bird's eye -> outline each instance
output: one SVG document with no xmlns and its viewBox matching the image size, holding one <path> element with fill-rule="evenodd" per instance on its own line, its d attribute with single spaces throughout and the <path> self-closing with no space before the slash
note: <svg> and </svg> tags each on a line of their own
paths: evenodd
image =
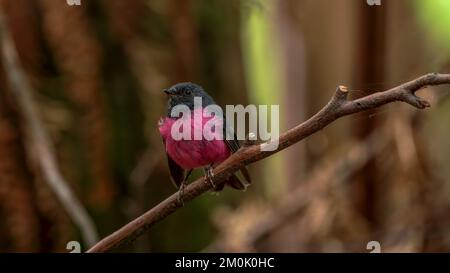
<svg viewBox="0 0 450 273">
<path fill-rule="evenodd" d="M 185 92 L 186 95 L 191 95 L 191 90 L 186 89 Z"/>
</svg>

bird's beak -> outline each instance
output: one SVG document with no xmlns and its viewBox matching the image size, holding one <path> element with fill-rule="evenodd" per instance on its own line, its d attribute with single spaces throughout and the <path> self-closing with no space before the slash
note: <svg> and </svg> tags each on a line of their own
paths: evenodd
<svg viewBox="0 0 450 273">
<path fill-rule="evenodd" d="M 164 89 L 163 92 L 170 96 L 171 94 L 172 96 L 172 91 L 171 93 L 168 89 Z"/>
</svg>

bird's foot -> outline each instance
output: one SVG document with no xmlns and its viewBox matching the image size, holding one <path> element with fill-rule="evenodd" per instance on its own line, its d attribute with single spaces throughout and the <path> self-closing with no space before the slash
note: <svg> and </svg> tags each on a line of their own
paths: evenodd
<svg viewBox="0 0 450 273">
<path fill-rule="evenodd" d="M 191 174 L 193 170 L 191 169 L 190 169 L 185 176 L 179 187 L 177 199 L 180 205 L 183 206 L 184 206 L 184 202 L 183 198 L 185 187 L 187 183 L 188 179 Z"/>
<path fill-rule="evenodd" d="M 208 166 L 210 167 L 205 168 L 205 182 L 209 182 L 209 183 L 215 190 L 216 186 L 213 180 L 214 174 L 212 166 Z"/>
<path fill-rule="evenodd" d="M 178 194 L 177 199 L 178 203 L 182 206 L 184 206 L 183 195 L 184 195 L 185 183 L 181 183 L 180 187 L 178 191 Z"/>
</svg>

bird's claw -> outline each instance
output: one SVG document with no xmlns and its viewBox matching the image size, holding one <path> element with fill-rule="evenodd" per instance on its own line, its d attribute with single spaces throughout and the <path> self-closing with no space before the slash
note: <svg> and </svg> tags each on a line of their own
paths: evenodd
<svg viewBox="0 0 450 273">
<path fill-rule="evenodd" d="M 184 195 L 185 183 L 182 183 L 180 186 L 179 191 L 178 189 L 178 194 L 177 199 L 178 203 L 182 206 L 184 206 L 183 195 Z"/>
<path fill-rule="evenodd" d="M 209 167 L 205 169 L 205 175 L 206 177 L 205 182 L 207 181 L 215 190 L 216 186 L 216 185 L 213 180 L 214 175 L 213 168 L 211 167 Z"/>
</svg>

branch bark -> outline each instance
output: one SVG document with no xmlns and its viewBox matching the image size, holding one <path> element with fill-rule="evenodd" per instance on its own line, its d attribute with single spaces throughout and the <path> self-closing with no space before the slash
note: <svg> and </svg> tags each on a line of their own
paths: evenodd
<svg viewBox="0 0 450 273">
<path fill-rule="evenodd" d="M 32 89 L 26 78 L 25 73 L 20 65 L 13 41 L 6 24 L 5 18 L 2 11 L 0 11 L 0 39 L 1 55 L 4 69 L 10 85 L 10 89 L 13 95 L 16 100 L 30 135 L 33 147 L 35 148 L 41 170 L 44 177 L 47 182 L 70 217 L 79 228 L 83 238 L 88 246 L 94 245 L 98 240 L 98 235 L 94 223 L 80 201 L 78 200 L 59 170 L 53 147 L 39 118 L 35 107 L 32 100 Z"/>
<path fill-rule="evenodd" d="M 242 167 L 263 159 L 276 153 L 302 140 L 325 127 L 337 119 L 344 116 L 378 107 L 388 103 L 399 101 L 407 103 L 419 109 L 423 109 L 430 106 L 429 102 L 415 95 L 417 91 L 427 86 L 434 85 L 450 84 L 450 74 L 446 74 L 430 73 L 386 91 L 374 93 L 370 95 L 354 100 L 349 100 L 347 87 L 341 86 L 338 87 L 330 101 L 317 113 L 311 118 L 286 132 L 279 137 L 279 144 L 277 149 L 273 151 L 261 151 L 260 146 L 268 143 L 242 147 L 241 149 L 215 168 L 214 171 L 215 175 L 213 179 L 216 185 L 223 183 L 230 175 L 237 171 Z M 175 193 L 142 215 L 107 237 L 102 240 L 86 252 L 106 252 L 123 244 L 134 240 L 153 225 L 167 217 L 181 207 L 177 199 L 177 193 Z M 211 189 L 211 184 L 206 182 L 203 177 L 188 185 L 185 190 L 184 202 L 188 202 Z"/>
</svg>

